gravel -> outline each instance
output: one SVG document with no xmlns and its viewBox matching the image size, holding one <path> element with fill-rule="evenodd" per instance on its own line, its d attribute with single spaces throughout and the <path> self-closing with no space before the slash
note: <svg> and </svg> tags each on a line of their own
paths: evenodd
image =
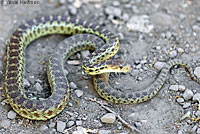
<svg viewBox="0 0 200 134">
<path fill-rule="evenodd" d="M 154 66 L 156 69 L 161 70 L 162 68 L 166 63 L 162 62 L 159 62 L 159 61 L 155 63 Z"/>
<path fill-rule="evenodd" d="M 109 130 L 100 130 L 99 129 L 98 134 L 111 134 L 113 132 Z"/>
<path fill-rule="evenodd" d="M 76 93 L 77 97 L 79 97 L 83 96 L 83 91 L 81 90 L 75 90 L 75 95 Z"/>
<path fill-rule="evenodd" d="M 69 121 L 67 124 L 68 129 L 69 128 L 71 127 L 76 123 L 74 121 Z"/>
<path fill-rule="evenodd" d="M 196 67 L 194 71 L 194 73 L 199 79 L 200 77 L 200 67 Z"/>
<path fill-rule="evenodd" d="M 200 99 L 200 93 L 196 93 L 195 95 L 194 93 L 193 100 L 194 101 L 199 101 Z"/>
<path fill-rule="evenodd" d="M 1 121 L 0 126 L 1 127 L 5 128 L 9 128 L 11 124 L 11 121 L 8 119 L 4 119 L 6 120 Z"/>
</svg>

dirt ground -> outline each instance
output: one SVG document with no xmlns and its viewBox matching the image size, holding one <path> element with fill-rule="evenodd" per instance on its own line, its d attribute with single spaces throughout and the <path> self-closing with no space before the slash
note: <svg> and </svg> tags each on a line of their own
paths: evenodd
<svg viewBox="0 0 200 134">
<path fill-rule="evenodd" d="M 33 0 L 18 0 L 8 3 L 12 0 L 0 0 L 0 60 L 0 81 L 2 81 L 3 66 L 6 42 L 18 26 L 28 20 L 41 16 L 63 14 L 87 20 L 91 22 L 100 24 L 120 37 L 120 46 L 119 51 L 113 58 L 122 60 L 130 64 L 133 68 L 129 73 L 111 73 L 110 82 L 113 87 L 118 88 L 123 92 L 142 90 L 150 85 L 155 79 L 159 73 L 159 70 L 165 62 L 175 58 L 184 60 L 194 64 L 193 68 L 196 75 L 200 74 L 198 58 L 200 54 L 199 44 L 200 40 L 199 36 L 200 28 L 200 0 L 114 0 L 45 0 L 41 1 Z M 59 133 L 80 134 L 84 134 L 77 128 L 87 129 L 88 133 L 109 134 L 135 134 L 117 118 L 113 123 L 105 123 L 101 120 L 108 112 L 94 100 L 105 101 L 95 92 L 91 78 L 85 80 L 82 76 L 79 60 L 80 52 L 71 58 L 66 62 L 65 66 L 67 77 L 70 83 L 71 93 L 74 99 L 69 98 L 69 103 L 63 111 L 54 118 L 46 121 L 31 121 L 20 116 L 13 112 L 6 99 L 4 89 L 0 90 L 0 134 L 35 134 L 46 133 L 55 134 Z M 110 109 L 117 113 L 132 126 L 138 129 L 141 134 L 191 134 L 200 133 L 200 123 L 199 125 L 200 111 L 198 108 L 200 96 L 199 84 L 192 80 L 183 68 L 172 69 L 166 82 L 159 93 L 149 101 L 135 105 L 115 104 L 104 101 Z M 50 56 L 54 51 L 58 43 L 67 37 L 63 35 L 50 35 L 39 39 L 33 42 L 27 48 L 26 53 L 25 94 L 30 97 L 36 96 L 43 98 L 49 96 L 49 86 L 47 81 L 46 68 L 47 63 Z M 181 118 L 185 115 L 186 116 L 182 121 Z M 30 1 L 36 3 L 31 5 Z"/>
</svg>

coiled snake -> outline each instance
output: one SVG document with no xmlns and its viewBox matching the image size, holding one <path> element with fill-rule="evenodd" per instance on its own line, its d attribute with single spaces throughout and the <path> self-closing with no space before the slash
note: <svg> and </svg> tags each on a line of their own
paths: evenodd
<svg viewBox="0 0 200 134">
<path fill-rule="evenodd" d="M 130 66 L 123 62 L 114 60 L 107 60 L 117 53 L 119 44 L 119 40 L 117 36 L 102 27 L 102 26 L 78 19 L 65 16 L 59 16 L 56 15 L 50 16 L 41 17 L 31 20 L 20 26 L 13 34 L 7 46 L 6 65 L 4 83 L 4 87 L 10 104 L 17 113 L 23 117 L 35 120 L 46 120 L 55 116 L 63 110 L 66 106 L 69 94 L 69 86 L 63 72 L 63 63 L 68 57 L 77 52 L 86 49 L 95 50 L 96 46 L 99 48 L 83 60 L 82 67 L 85 72 L 91 75 L 94 75 L 94 82 L 95 88 L 101 97 L 102 97 L 109 101 L 116 103 L 126 103 L 126 104 L 143 102 L 150 99 L 155 96 L 166 80 L 170 68 L 175 65 L 182 65 L 188 70 L 192 78 L 198 81 L 198 79 L 194 76 L 192 68 L 180 60 L 171 60 L 165 65 L 154 83 L 146 89 L 142 91 L 131 93 L 123 93 L 113 90 L 111 86 L 108 83 L 108 75 L 101 73 L 112 72 L 126 72 L 130 70 Z M 31 99 L 27 98 L 23 93 L 24 89 L 23 85 L 24 73 L 24 61 L 25 49 L 30 42 L 38 38 L 50 34 L 61 34 L 76 35 L 66 39 L 63 43 L 60 44 L 50 59 L 47 70 L 48 78 L 51 87 L 52 95 L 43 100 Z"/>
</svg>

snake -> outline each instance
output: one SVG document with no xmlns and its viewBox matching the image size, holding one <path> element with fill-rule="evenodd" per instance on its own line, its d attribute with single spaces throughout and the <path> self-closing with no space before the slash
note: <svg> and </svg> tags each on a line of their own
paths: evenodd
<svg viewBox="0 0 200 134">
<path fill-rule="evenodd" d="M 69 95 L 69 86 L 68 81 L 64 74 L 63 67 L 64 62 L 73 54 L 79 51 L 87 49 L 94 51 L 86 57 L 84 59 L 82 63 L 82 67 L 85 73 L 92 75 L 95 89 L 101 97 L 111 102 L 117 103 L 132 104 L 146 101 L 154 97 L 163 86 L 167 78 L 169 72 L 172 67 L 176 65 L 180 65 L 186 68 L 190 75 L 194 80 L 198 81 L 197 77 L 194 75 L 192 67 L 184 61 L 178 60 L 171 60 L 165 64 L 155 81 L 148 87 L 145 90 L 128 93 L 124 93 L 113 89 L 109 84 L 109 72 L 127 72 L 131 70 L 131 66 L 122 61 L 110 59 L 118 52 L 119 46 L 119 38 L 114 34 L 100 25 L 91 23 L 91 22 L 76 18 L 63 15 L 54 15 L 50 16 L 38 17 L 37 18 L 30 20 L 19 26 L 13 34 L 7 44 L 5 73 L 4 78 L 4 86 L 9 103 L 16 112 L 23 117 L 33 120 L 47 120 L 59 114 L 65 107 L 68 101 Z M 50 58 L 47 67 L 47 73 L 48 79 L 51 89 L 51 94 L 48 98 L 42 99 L 31 99 L 25 96 L 23 83 L 25 68 L 25 51 L 27 46 L 33 41 L 43 36 L 50 35 L 53 34 L 60 34 L 73 35 L 59 44 L 54 53 Z"/>
</svg>

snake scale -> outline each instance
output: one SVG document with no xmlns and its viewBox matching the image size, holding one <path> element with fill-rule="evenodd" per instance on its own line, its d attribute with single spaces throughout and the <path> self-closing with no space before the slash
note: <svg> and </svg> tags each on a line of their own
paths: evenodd
<svg viewBox="0 0 200 134">
<path fill-rule="evenodd" d="M 116 103 L 123 103 L 127 104 L 143 102 L 150 99 L 157 94 L 157 93 L 166 81 L 168 73 L 173 65 L 180 65 L 186 68 L 193 79 L 199 81 L 194 74 L 192 68 L 186 63 L 180 60 L 171 60 L 163 67 L 156 81 L 145 90 L 131 93 L 123 93 L 115 90 L 109 85 L 108 80 L 109 77 L 107 72 L 126 72 L 131 69 L 129 65 L 121 61 L 113 60 L 108 60 L 117 53 L 119 45 L 119 38 L 102 26 L 78 19 L 65 16 L 54 15 L 54 16 L 39 17 L 29 21 L 18 27 L 11 37 L 7 45 L 6 63 L 4 81 L 4 87 L 10 104 L 15 111 L 20 115 L 26 118 L 36 120 L 46 120 L 55 116 L 61 112 L 66 106 L 69 94 L 69 86 L 63 72 L 63 62 L 74 53 L 86 49 L 95 50 L 94 52 L 85 58 L 82 64 L 82 67 L 86 73 L 93 75 L 95 88 L 101 97 L 102 97 L 109 101 Z M 24 88 L 23 83 L 24 75 L 25 49 L 32 41 L 38 38 L 50 34 L 60 34 L 75 35 L 68 38 L 59 45 L 55 52 L 49 60 L 49 63 L 47 69 L 48 78 L 52 93 L 48 98 L 41 100 L 27 98 L 24 94 Z M 98 46 L 98 50 L 94 49 Z"/>
</svg>

